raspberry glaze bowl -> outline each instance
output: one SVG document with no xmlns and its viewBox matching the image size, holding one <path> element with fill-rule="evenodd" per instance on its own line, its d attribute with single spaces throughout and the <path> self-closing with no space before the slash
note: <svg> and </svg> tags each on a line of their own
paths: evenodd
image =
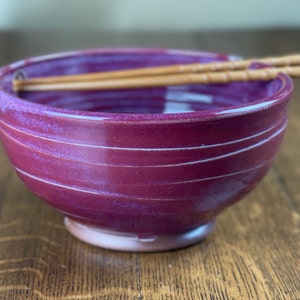
<svg viewBox="0 0 300 300">
<path fill-rule="evenodd" d="M 183 247 L 198 242 L 211 232 L 218 214 L 251 191 L 267 172 L 279 148 L 287 122 L 287 107 L 293 88 L 291 79 L 281 73 L 275 80 L 267 82 L 244 82 L 214 85 L 196 85 L 123 90 L 72 92 L 28 92 L 17 95 L 12 91 L 12 78 L 17 71 L 29 77 L 47 76 L 184 63 L 220 61 L 235 59 L 229 56 L 209 53 L 159 49 L 99 49 L 58 54 L 32 58 L 12 64 L 0 70 L 0 119 L 1 139 L 12 165 L 21 179 L 33 193 L 65 215 L 65 225 L 74 236 L 88 243 L 106 248 L 127 251 L 159 251 Z"/>
</svg>

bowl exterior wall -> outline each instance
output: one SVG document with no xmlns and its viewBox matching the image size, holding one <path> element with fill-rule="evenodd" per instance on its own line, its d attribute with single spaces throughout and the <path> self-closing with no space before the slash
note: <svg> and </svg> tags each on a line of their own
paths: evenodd
<svg viewBox="0 0 300 300">
<path fill-rule="evenodd" d="M 89 130 L 80 141 L 74 142 L 74 133 L 80 128 L 88 129 L 79 120 L 71 124 L 63 118 L 49 117 L 47 122 L 56 126 L 57 136 L 54 131 L 52 136 L 42 135 L 38 128 L 47 128 L 45 119 L 36 115 L 33 124 L 27 125 L 32 119 L 32 114 L 23 124 L 20 110 L 5 114 L 6 122 L 1 125 L 2 140 L 13 165 L 22 179 L 32 191 L 68 216 L 101 227 L 127 231 L 156 232 L 170 233 L 192 228 L 213 218 L 223 209 L 241 198 L 258 183 L 265 174 L 274 158 L 281 142 L 286 124 L 286 107 L 279 107 L 272 111 L 262 112 L 247 116 L 234 117 L 214 122 L 195 121 L 183 124 L 123 124 L 122 131 L 119 125 L 96 121 L 89 125 Z M 135 145 L 124 147 L 129 135 L 135 138 Z M 154 131 L 157 137 L 152 146 L 148 138 Z M 97 130 L 102 133 L 103 139 L 97 135 L 97 147 L 94 136 Z M 109 139 L 118 141 L 120 145 L 108 144 Z M 147 144 L 145 148 L 139 148 L 142 144 Z"/>
</svg>

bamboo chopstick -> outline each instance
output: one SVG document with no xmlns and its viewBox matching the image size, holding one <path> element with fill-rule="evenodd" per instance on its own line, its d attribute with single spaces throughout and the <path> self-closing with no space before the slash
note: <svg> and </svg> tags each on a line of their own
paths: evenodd
<svg viewBox="0 0 300 300">
<path fill-rule="evenodd" d="M 131 78 L 125 78 L 97 81 L 67 82 L 23 85 L 21 81 L 15 85 L 15 90 L 32 91 L 59 91 L 82 90 L 96 90 L 119 89 L 133 88 L 152 87 L 175 85 L 198 84 L 202 83 L 206 84 L 215 83 L 226 83 L 236 81 L 265 80 L 270 80 L 275 78 L 280 73 L 285 73 L 295 77 L 300 77 L 300 66 L 296 67 L 268 68 L 263 69 L 230 71 L 218 72 L 185 74 L 158 76 L 154 76 Z"/>
<path fill-rule="evenodd" d="M 15 91 L 45 91 L 82 90 L 105 89 L 130 88 L 147 87 L 188 84 L 205 83 L 225 83 L 235 81 L 264 80 L 270 80 L 275 78 L 279 73 L 283 72 L 295 77 L 300 77 L 300 67 L 295 65 L 300 65 L 300 55 L 288 55 L 290 56 L 246 60 L 206 63 L 198 64 L 200 63 L 168 66 L 136 69 L 83 74 L 24 79 L 14 79 L 13 86 Z M 272 68 L 268 67 L 254 70 L 246 69 L 254 62 L 269 64 Z"/>
</svg>

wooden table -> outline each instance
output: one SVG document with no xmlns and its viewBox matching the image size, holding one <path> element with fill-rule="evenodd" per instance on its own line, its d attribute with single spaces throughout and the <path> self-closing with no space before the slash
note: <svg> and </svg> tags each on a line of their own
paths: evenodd
<svg viewBox="0 0 300 300">
<path fill-rule="evenodd" d="M 63 217 L 32 194 L 20 181 L 12 169 L 2 148 L 0 152 L 1 167 L 0 172 L 0 299 L 64 299 L 68 300 L 83 299 L 191 299 L 300 299 L 300 80 L 295 80 L 295 91 L 290 108 L 289 124 L 281 150 L 273 166 L 265 178 L 253 192 L 242 201 L 228 209 L 219 216 L 216 231 L 204 241 L 188 248 L 170 252 L 143 254 L 115 252 L 93 247 L 83 243 L 72 237 L 63 226 Z M 162 33 L 144 34 L 59 33 L 19 32 L 0 33 L 0 61 L 2 65 L 26 56 L 79 48 L 117 46 L 152 46 L 212 50 L 237 54 L 247 57 L 285 54 L 300 51 L 299 30 L 277 30 L 273 31 L 173 34 Z"/>
</svg>

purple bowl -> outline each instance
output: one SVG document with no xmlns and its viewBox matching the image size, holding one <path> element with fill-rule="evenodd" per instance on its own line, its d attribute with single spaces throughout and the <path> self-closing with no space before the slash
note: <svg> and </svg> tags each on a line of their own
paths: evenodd
<svg viewBox="0 0 300 300">
<path fill-rule="evenodd" d="M 288 76 L 281 74 L 275 80 L 267 82 L 243 82 L 226 84 L 200 85 L 123 90 L 73 92 L 28 92 L 17 95 L 12 91 L 12 79 L 17 71 L 29 77 L 58 75 L 183 63 L 219 61 L 236 59 L 230 56 L 209 53 L 159 49 L 101 49 L 57 54 L 23 60 L 0 69 L 0 125 L 2 141 L 11 162 L 21 179 L 32 192 L 64 214 L 66 227 L 75 236 L 91 244 L 107 248 L 129 251 L 158 251 L 184 247 L 203 239 L 214 228 L 214 221 L 220 212 L 249 193 L 267 172 L 279 148 L 287 122 L 287 107 L 293 88 L 292 81 Z"/>
</svg>

